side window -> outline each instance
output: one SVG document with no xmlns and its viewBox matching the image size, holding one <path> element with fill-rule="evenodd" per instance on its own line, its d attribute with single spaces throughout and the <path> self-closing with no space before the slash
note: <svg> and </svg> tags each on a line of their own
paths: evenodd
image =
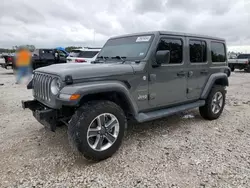
<svg viewBox="0 0 250 188">
<path fill-rule="evenodd" d="M 38 57 L 39 55 L 39 50 L 35 50 L 33 53 L 34 58 L 35 57 Z"/>
<path fill-rule="evenodd" d="M 66 57 L 66 53 L 65 55 L 62 51 L 59 51 L 59 56 L 62 57 Z"/>
<path fill-rule="evenodd" d="M 202 63 L 207 61 L 207 46 L 205 41 L 197 40 L 190 40 L 189 43 L 190 58 L 190 62 L 193 63 Z"/>
<path fill-rule="evenodd" d="M 226 54 L 225 45 L 223 43 L 215 42 L 211 42 L 211 50 L 212 62 L 225 62 L 226 60 Z"/>
<path fill-rule="evenodd" d="M 178 64 L 182 63 L 183 57 L 183 44 L 181 39 L 168 39 L 164 38 L 166 39 L 161 39 L 161 40 L 158 46 L 157 51 L 165 50 L 169 50 L 170 52 L 170 64 Z"/>
</svg>

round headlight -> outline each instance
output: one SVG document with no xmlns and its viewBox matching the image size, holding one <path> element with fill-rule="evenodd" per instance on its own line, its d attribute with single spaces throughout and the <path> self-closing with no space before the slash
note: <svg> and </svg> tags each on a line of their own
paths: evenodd
<svg viewBox="0 0 250 188">
<path fill-rule="evenodd" d="M 57 78 L 56 78 L 52 80 L 51 85 L 51 91 L 53 95 L 57 95 L 59 93 L 61 84 L 59 79 Z"/>
</svg>

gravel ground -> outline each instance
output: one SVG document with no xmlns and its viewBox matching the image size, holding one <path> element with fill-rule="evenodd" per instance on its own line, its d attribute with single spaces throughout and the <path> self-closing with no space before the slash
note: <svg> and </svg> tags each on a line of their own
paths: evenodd
<svg viewBox="0 0 250 188">
<path fill-rule="evenodd" d="M 68 144 L 66 127 L 59 128 L 55 133 L 45 130 L 32 116 L 30 111 L 21 109 L 20 101 L 32 98 L 31 91 L 27 90 L 24 85 L 15 85 L 14 77 L 11 70 L 0 69 L 0 159 L 0 187 L 110 187 L 122 187 L 126 188 L 131 187 L 181 187 L 186 188 L 203 187 L 250 187 L 250 115 L 250 74 L 239 72 L 233 73 L 230 79 L 225 109 L 221 117 L 215 121 L 207 121 L 202 119 L 196 109 L 164 119 L 142 124 L 129 125 L 127 133 L 121 148 L 113 157 L 98 163 L 87 162 L 80 154 L 73 154 Z"/>
</svg>

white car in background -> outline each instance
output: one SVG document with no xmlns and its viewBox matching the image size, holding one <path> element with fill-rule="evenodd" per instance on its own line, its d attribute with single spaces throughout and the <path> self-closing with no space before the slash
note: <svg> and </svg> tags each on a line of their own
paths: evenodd
<svg viewBox="0 0 250 188">
<path fill-rule="evenodd" d="M 91 48 L 87 47 L 85 48 L 72 50 L 68 57 L 67 58 L 67 63 L 85 63 L 89 64 L 93 61 L 95 60 L 98 55 L 99 51 L 100 53 L 101 48 Z"/>
</svg>

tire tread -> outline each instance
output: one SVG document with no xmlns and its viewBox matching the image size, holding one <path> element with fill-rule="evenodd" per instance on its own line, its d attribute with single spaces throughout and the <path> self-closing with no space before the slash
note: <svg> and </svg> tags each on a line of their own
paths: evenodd
<svg viewBox="0 0 250 188">
<path fill-rule="evenodd" d="M 206 100 L 206 101 L 205 105 L 199 108 L 200 114 L 204 119 L 210 120 L 214 120 L 219 118 L 224 108 L 225 102 L 225 94 L 226 92 L 224 86 L 218 85 L 214 85 L 211 90 Z M 211 106 L 212 99 L 215 93 L 217 92 L 220 91 L 222 93 L 223 97 L 223 105 L 220 112 L 218 114 L 214 114 L 212 111 Z"/>
<path fill-rule="evenodd" d="M 98 101 L 90 101 L 86 103 L 82 106 L 77 109 L 75 113 L 72 117 L 69 123 L 68 131 L 68 135 L 70 144 L 73 148 L 74 149 L 76 149 L 83 154 L 86 159 L 94 161 L 98 161 L 103 160 L 109 157 L 119 148 L 120 144 L 116 145 L 119 147 L 115 148 L 111 148 L 114 146 L 106 150 L 113 150 L 109 152 L 105 152 L 105 156 L 99 155 L 93 155 L 92 149 L 84 147 L 81 145 L 86 145 L 83 140 L 85 138 L 81 138 L 81 129 L 83 129 L 83 126 L 87 126 L 83 123 L 87 119 L 89 115 L 94 114 L 100 110 L 104 109 L 102 108 L 104 107 L 108 109 L 109 108 L 115 109 L 117 113 L 119 113 L 124 120 L 125 124 L 123 128 L 121 129 L 125 129 L 127 121 L 123 111 L 118 105 L 113 102 L 109 101 L 101 101 L 96 100 Z M 118 133 L 120 134 L 124 135 L 124 131 L 123 133 Z M 114 145 L 116 144 L 115 142 Z"/>
</svg>

